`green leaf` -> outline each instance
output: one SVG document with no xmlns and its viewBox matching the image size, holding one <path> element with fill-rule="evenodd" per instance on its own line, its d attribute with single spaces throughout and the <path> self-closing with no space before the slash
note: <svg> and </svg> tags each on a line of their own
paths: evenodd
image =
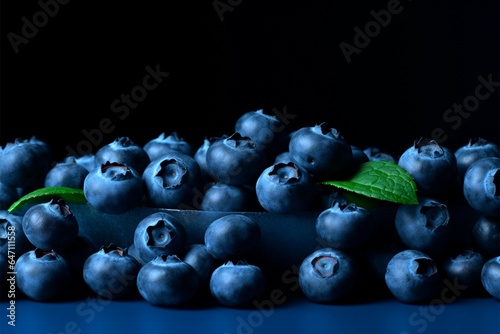
<svg viewBox="0 0 500 334">
<path fill-rule="evenodd" d="M 365 196 L 381 200 L 404 204 L 418 204 L 418 200 L 416 192 L 417 188 L 413 178 L 403 169 L 394 162 L 386 161 L 370 161 L 362 164 L 357 172 L 349 180 L 333 181 L 324 181 L 319 184 L 321 184 L 333 186 Z"/>
<path fill-rule="evenodd" d="M 12 212 L 26 205 L 31 204 L 39 203 L 45 201 L 49 201 L 55 198 L 62 199 L 68 202 L 85 203 L 87 201 L 84 195 L 83 190 L 65 187 L 48 187 L 44 188 L 40 188 L 23 196 L 15 202 L 8 208 L 8 212 Z"/>
</svg>

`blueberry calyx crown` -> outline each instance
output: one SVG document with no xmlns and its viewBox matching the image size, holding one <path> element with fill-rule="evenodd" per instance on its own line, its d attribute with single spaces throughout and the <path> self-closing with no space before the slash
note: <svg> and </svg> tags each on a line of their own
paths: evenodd
<svg viewBox="0 0 500 334">
<path fill-rule="evenodd" d="M 434 140 L 429 139 L 424 137 L 421 137 L 417 142 L 416 140 L 414 147 L 419 151 L 417 152 L 432 158 L 438 158 L 444 155 L 444 151 L 442 147 Z"/>
<path fill-rule="evenodd" d="M 232 135 L 224 139 L 225 143 L 229 146 L 235 148 L 246 148 L 255 149 L 256 147 L 255 143 L 251 140 L 251 138 L 246 136 L 242 136 L 239 132 L 234 132 Z"/>
<path fill-rule="evenodd" d="M 128 252 L 126 248 L 123 248 L 119 247 L 113 243 L 110 243 L 110 244 L 106 246 L 104 245 L 100 247 L 100 251 L 101 251 L 106 254 L 110 253 L 114 253 L 120 256 L 124 256 L 127 255 Z"/>
<path fill-rule="evenodd" d="M 435 264 L 431 259 L 427 258 L 417 258 L 412 261 L 411 262 L 411 268 L 414 273 L 418 275 L 429 277 L 437 273 L 437 268 Z"/>
<path fill-rule="evenodd" d="M 101 165 L 101 173 L 103 174 L 107 174 L 111 179 L 119 181 L 120 180 L 127 179 L 132 177 L 132 173 L 130 169 L 127 165 L 116 162 L 112 162 L 108 161 L 106 163 Z"/>
<path fill-rule="evenodd" d="M 323 122 L 319 124 L 314 127 L 322 134 L 333 138 L 338 139 L 344 140 L 339 131 L 335 128 L 327 128 L 326 126 L 326 122 Z"/>
<path fill-rule="evenodd" d="M 467 145 L 467 147 L 480 147 L 484 146 L 488 144 L 488 141 L 480 137 L 474 137 L 470 139 Z"/>
<path fill-rule="evenodd" d="M 161 166 L 160 171 L 155 175 L 160 178 L 162 182 L 162 186 L 165 188 L 174 188 L 182 184 L 182 180 L 184 176 L 187 172 L 187 168 L 183 165 L 179 163 L 176 159 L 169 159 L 161 162 Z"/>
<path fill-rule="evenodd" d="M 432 201 L 427 204 L 424 204 L 420 210 L 420 211 L 426 218 L 426 222 L 425 226 L 431 230 L 435 230 L 441 227 L 447 226 L 450 218 L 447 206 L 441 203 Z"/>
<path fill-rule="evenodd" d="M 287 163 L 279 163 L 275 164 L 269 174 L 270 177 L 277 183 L 283 184 L 296 182 L 300 177 L 300 171 L 297 167 L 292 161 Z"/>
<path fill-rule="evenodd" d="M 124 137 L 120 137 L 116 138 L 113 144 L 116 145 L 123 147 L 128 147 L 135 146 L 135 144 L 129 137 L 125 136 Z"/>
<path fill-rule="evenodd" d="M 48 204 L 51 206 L 55 206 L 56 209 L 58 209 L 63 217 L 71 216 L 73 214 L 72 213 L 64 200 L 59 198 L 54 198 L 50 200 Z"/>
<path fill-rule="evenodd" d="M 163 254 L 156 256 L 154 260 L 158 262 L 167 264 L 170 263 L 181 263 L 182 261 L 177 255 L 171 254 Z"/>
<path fill-rule="evenodd" d="M 147 245 L 153 247 L 166 247 L 176 235 L 174 231 L 167 226 L 165 220 L 159 219 L 156 225 L 152 225 L 147 228 L 147 234 L 148 238 Z"/>
<path fill-rule="evenodd" d="M 337 271 L 339 266 L 338 259 L 330 255 L 321 255 L 312 259 L 311 263 L 315 270 L 321 277 L 326 278 L 333 276 Z"/>
<path fill-rule="evenodd" d="M 49 251 L 38 248 L 37 247 L 34 251 L 34 256 L 37 258 L 43 258 L 47 260 L 55 260 L 57 256 L 56 257 L 56 253 L 52 250 L 49 250 Z"/>
</svg>

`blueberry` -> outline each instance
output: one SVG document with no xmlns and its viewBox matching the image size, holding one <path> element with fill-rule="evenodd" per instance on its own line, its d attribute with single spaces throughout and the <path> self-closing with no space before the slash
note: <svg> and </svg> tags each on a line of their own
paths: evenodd
<svg viewBox="0 0 500 334">
<path fill-rule="evenodd" d="M 161 156 L 151 161 L 144 171 L 142 176 L 146 189 L 147 202 L 151 207 L 161 208 L 180 209 L 184 207 L 191 207 L 194 201 L 196 190 L 201 184 L 202 177 L 200 167 L 194 158 L 188 155 L 178 152 L 172 151 Z"/>
<path fill-rule="evenodd" d="M 207 250 L 214 258 L 225 261 L 230 260 L 237 260 L 250 255 L 255 252 L 261 240 L 261 232 L 260 225 L 251 218 L 242 214 L 238 214 L 234 213 L 223 216 L 211 222 L 205 231 L 204 240 Z"/>
<path fill-rule="evenodd" d="M 182 138 L 179 137 L 178 133 L 174 131 L 170 135 L 166 136 L 165 133 L 161 133 L 158 137 L 151 140 L 146 143 L 143 147 L 147 153 L 151 161 L 155 159 L 164 154 L 169 153 L 173 151 L 182 153 L 191 156 L 193 156 L 195 152 L 191 144 Z"/>
<path fill-rule="evenodd" d="M 142 205 L 145 190 L 141 175 L 133 168 L 125 164 L 114 162 L 106 162 L 93 170 L 85 177 L 83 188 L 84 194 L 89 204 L 97 210 L 104 213 L 117 214 L 126 212 L 138 206 Z"/>
<path fill-rule="evenodd" d="M 236 212 L 243 212 L 256 211 L 259 207 L 255 191 L 254 189 L 243 185 L 234 185 L 218 182 L 213 182 L 208 184 L 200 205 L 200 209 L 204 211 Z"/>
<path fill-rule="evenodd" d="M 229 261 L 217 267 L 213 272 L 211 276 L 209 285 L 212 296 L 221 304 L 228 307 L 238 308 L 250 306 L 252 302 L 260 298 L 265 291 L 267 282 L 264 273 L 260 267 L 242 260 L 235 263 Z"/>
<path fill-rule="evenodd" d="M 85 167 L 77 163 L 74 157 L 70 156 L 55 165 L 50 169 L 46 175 L 44 183 L 44 187 L 65 187 L 79 189 L 83 189 L 83 186 L 85 179 L 89 172 Z"/>
<path fill-rule="evenodd" d="M 487 260 L 484 264 L 481 271 L 481 281 L 483 286 L 488 293 L 496 299 L 500 300 L 500 256 L 496 256 Z"/>
<path fill-rule="evenodd" d="M 340 205 L 337 201 L 333 206 L 322 211 L 318 216 L 315 223 L 315 228 L 319 237 L 331 247 L 344 250 L 355 249 L 365 245 L 372 236 L 374 229 L 374 223 L 370 211 L 353 203 L 345 205 Z"/>
<path fill-rule="evenodd" d="M 388 288 L 394 297 L 403 303 L 416 304 L 428 302 L 437 296 L 440 286 L 440 274 L 437 266 L 434 260 L 423 252 L 412 249 L 406 249 L 394 255 L 387 265 L 385 276 L 385 281 Z"/>
<path fill-rule="evenodd" d="M 98 167 L 109 162 L 113 163 L 114 162 L 126 165 L 134 169 L 141 175 L 150 161 L 150 159 L 144 148 L 137 144 L 128 137 L 124 137 L 119 137 L 99 149 L 94 156 L 94 168 Z"/>
<path fill-rule="evenodd" d="M 431 197 L 438 197 L 447 195 L 452 190 L 456 183 L 457 171 L 457 164 L 455 156 L 449 149 L 440 145 L 435 141 L 423 137 L 415 141 L 413 145 L 404 151 L 398 160 L 398 165 L 413 177 L 420 195 Z"/>
<path fill-rule="evenodd" d="M 266 152 L 259 149 L 250 137 L 246 137 L 236 132 L 227 137 L 223 136 L 211 143 L 206 153 L 206 161 L 209 174 L 214 180 L 233 185 L 249 185 L 254 183 L 258 176 L 266 166 L 267 162 Z"/>
<path fill-rule="evenodd" d="M 480 215 L 476 220 L 473 226 L 472 231 L 472 236 L 474 245 L 477 250 L 487 258 L 495 257 L 500 255 L 500 217 L 495 217 L 483 215 Z"/>
<path fill-rule="evenodd" d="M 325 122 L 321 124 L 309 127 L 303 127 L 293 132 L 289 140 L 289 150 L 291 157 L 296 164 L 301 167 L 314 176 L 315 180 L 333 180 L 350 165 L 352 157 L 352 151 L 351 147 L 345 139 L 335 128 L 327 128 Z"/>
<path fill-rule="evenodd" d="M 171 307 L 174 306 L 183 306 L 192 301 L 198 290 L 199 282 L 199 278 L 197 273 L 193 267 L 179 259 L 178 255 L 161 255 L 156 257 L 142 266 L 137 276 L 137 287 L 140 294 L 146 301 L 154 305 Z"/>
<path fill-rule="evenodd" d="M 30 250 L 35 248 L 24 233 L 22 223 L 23 215 L 18 215 L 14 213 L 10 213 L 6 210 L 0 210 L 0 253 L 2 254 L 9 255 L 9 249 L 15 253 L 16 257 Z"/>
<path fill-rule="evenodd" d="M 474 162 L 482 158 L 489 157 L 495 157 L 500 158 L 500 146 L 483 138 L 479 137 L 476 137 L 471 139 L 464 145 L 460 147 L 456 150 L 454 154 L 456 158 L 457 162 L 458 174 L 459 181 L 462 182 L 466 171 L 469 166 Z"/>
<path fill-rule="evenodd" d="M 288 143 L 288 134 L 285 130 L 285 124 L 275 115 L 266 114 L 262 108 L 255 111 L 246 112 L 238 118 L 235 124 L 235 132 L 237 132 L 244 136 L 251 138 L 259 150 L 265 151 L 269 161 L 275 155 L 285 149 Z"/>
<path fill-rule="evenodd" d="M 127 248 L 122 248 L 110 243 L 108 246 L 101 246 L 99 251 L 90 255 L 84 263 L 83 272 L 83 278 L 85 282 L 90 288 L 94 292 L 98 295 L 106 298 L 106 300 L 123 298 L 131 296 L 135 292 L 136 286 L 136 279 L 141 265 L 135 258 L 128 254 Z"/>
<path fill-rule="evenodd" d="M 30 207 L 23 216 L 22 221 L 22 228 L 27 238 L 34 246 L 43 250 L 54 250 L 58 252 L 63 250 L 71 245 L 77 238 L 79 231 L 78 221 L 64 200 L 60 199 L 51 199 L 50 201 L 36 204 Z"/>
<path fill-rule="evenodd" d="M 354 291 L 355 284 L 358 279 L 358 269 L 356 264 L 352 257 L 345 252 L 334 248 L 324 247 L 313 252 L 304 259 L 299 267 L 298 280 L 300 288 L 304 295 L 310 300 L 314 302 L 326 304 L 344 302 L 349 295 Z"/>
<path fill-rule="evenodd" d="M 444 258 L 441 265 L 443 276 L 452 282 L 466 287 L 465 293 L 472 295 L 478 294 L 482 290 L 481 275 L 481 271 L 485 262 L 485 257 L 478 252 L 471 249 L 464 249 L 464 250 L 453 252 Z"/>
<path fill-rule="evenodd" d="M 34 137 L 28 140 L 17 139 L 11 143 L 7 143 L 4 148 L 0 148 L 0 182 L 18 188 L 34 189 L 43 186 L 44 181 L 46 174 L 50 167 L 50 163 L 51 151 L 47 143 Z"/>
<path fill-rule="evenodd" d="M 184 250 L 186 246 L 187 234 L 183 225 L 173 216 L 165 212 L 155 212 L 141 219 L 135 229 L 133 238 L 134 252 L 140 257 L 140 262 L 145 263 L 160 255 L 180 255 Z"/>
<path fill-rule="evenodd" d="M 395 226 L 398 234 L 404 244 L 409 248 L 415 249 L 431 255 L 436 255 L 440 254 L 449 246 L 453 230 L 453 227 L 448 206 L 432 198 L 424 197 L 420 197 L 419 204 L 403 204 L 398 207 L 395 218 Z"/>
<path fill-rule="evenodd" d="M 463 193 L 470 206 L 479 213 L 496 217 L 500 217 L 500 158 L 494 157 L 489 157 L 485 158 L 481 158 L 470 165 L 465 174 L 463 185 Z"/>
<path fill-rule="evenodd" d="M 267 211 L 273 213 L 289 213 L 309 210 L 312 202 L 316 195 L 317 191 L 317 187 L 316 183 L 309 173 L 293 162 L 287 163 L 277 163 L 264 169 L 258 178 L 255 187 L 257 198 L 261 206 Z"/>
<path fill-rule="evenodd" d="M 15 264 L 16 280 L 16 284 L 20 291 L 30 298 L 36 301 L 46 301 L 60 299 L 64 297 L 69 291 L 72 285 L 72 277 L 69 265 L 65 259 L 55 251 L 51 250 L 46 251 L 36 248 L 25 253 L 20 256 Z"/>
</svg>

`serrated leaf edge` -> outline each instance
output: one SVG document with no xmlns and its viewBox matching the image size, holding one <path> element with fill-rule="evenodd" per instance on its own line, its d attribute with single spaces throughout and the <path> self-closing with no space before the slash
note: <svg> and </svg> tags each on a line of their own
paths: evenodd
<svg viewBox="0 0 500 334">
<path fill-rule="evenodd" d="M 321 182 L 321 184 L 333 186 L 368 197 L 380 200 L 382 200 L 402 204 L 418 204 L 418 199 L 416 194 L 417 188 L 413 178 L 403 169 L 394 162 L 386 161 L 370 161 L 362 164 L 356 174 L 352 176 L 350 180 L 326 181 Z M 400 169 L 401 173 L 393 176 L 403 182 L 409 184 L 413 192 L 407 195 L 399 195 L 399 200 L 394 200 L 393 196 L 389 198 L 386 194 L 382 197 L 379 197 L 368 194 L 363 191 L 356 190 L 356 186 L 361 186 L 364 188 L 370 188 L 379 190 L 379 193 L 394 195 L 393 193 L 381 188 L 367 184 L 361 184 L 354 181 L 368 171 L 373 171 L 382 175 L 380 176 L 386 179 L 388 174 L 383 174 L 380 168 L 375 168 L 374 165 L 391 165 L 391 167 Z"/>
</svg>

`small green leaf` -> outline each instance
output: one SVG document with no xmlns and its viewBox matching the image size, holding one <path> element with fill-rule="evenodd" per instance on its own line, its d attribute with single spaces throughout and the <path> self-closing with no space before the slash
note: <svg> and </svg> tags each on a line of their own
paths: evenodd
<svg viewBox="0 0 500 334">
<path fill-rule="evenodd" d="M 393 202 L 403 204 L 418 204 L 418 200 L 416 192 L 417 188 L 413 178 L 403 169 L 394 162 L 386 161 L 370 161 L 362 164 L 356 174 L 348 180 L 334 181 L 323 181 L 321 184 L 333 186 L 375 199 Z"/>
<path fill-rule="evenodd" d="M 83 203 L 87 202 L 87 201 L 84 195 L 83 190 L 65 187 L 47 187 L 35 190 L 23 196 L 15 202 L 8 208 L 8 212 L 12 212 L 26 205 L 31 204 L 37 203 L 50 200 L 54 198 L 64 199 L 67 202 L 72 202 Z"/>
</svg>

